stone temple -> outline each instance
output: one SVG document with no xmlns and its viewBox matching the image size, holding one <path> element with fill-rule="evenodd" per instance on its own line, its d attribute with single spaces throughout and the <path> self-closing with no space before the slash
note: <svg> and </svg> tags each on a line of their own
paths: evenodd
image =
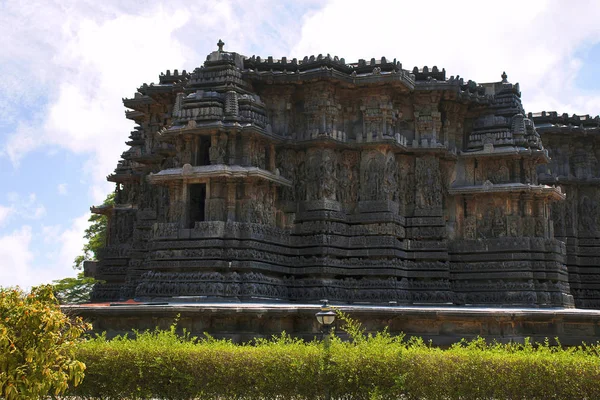
<svg viewBox="0 0 600 400">
<path fill-rule="evenodd" d="M 318 55 L 299 59 L 248 57 L 224 50 L 222 41 L 202 66 L 191 72 L 165 71 L 156 83 L 139 87 L 133 98 L 123 99 L 127 117 L 137 123 L 115 172 L 107 178 L 116 184 L 116 205 L 91 209 L 109 218 L 108 241 L 97 262 L 86 263 L 86 273 L 106 282 L 94 286 L 93 301 L 109 301 L 132 298 L 148 301 L 255 301 L 314 302 L 324 298 L 336 303 L 489 305 L 494 306 L 600 308 L 600 118 L 552 113 L 525 114 L 518 84 L 510 83 L 505 73 L 498 82 L 480 84 L 450 75 L 438 67 L 405 69 L 399 61 L 382 58 L 348 63 L 342 58 Z"/>
</svg>

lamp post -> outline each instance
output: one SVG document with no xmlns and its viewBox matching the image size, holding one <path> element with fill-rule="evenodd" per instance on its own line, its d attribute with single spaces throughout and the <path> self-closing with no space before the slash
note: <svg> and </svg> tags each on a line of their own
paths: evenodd
<svg viewBox="0 0 600 400">
<path fill-rule="evenodd" d="M 315 314 L 317 320 L 322 327 L 322 337 L 324 348 L 324 371 L 327 377 L 329 372 L 330 342 L 330 337 L 331 327 L 336 319 L 336 314 L 330 307 L 327 300 L 321 300 L 322 304 L 320 311 Z M 330 392 L 329 388 L 326 383 L 325 388 L 325 400 L 330 400 Z"/>
<path fill-rule="evenodd" d="M 322 327 L 323 332 L 329 333 L 329 329 L 334 322 L 337 314 L 333 311 L 329 305 L 328 300 L 321 300 L 322 304 L 320 311 L 315 314 L 317 320 Z"/>
</svg>

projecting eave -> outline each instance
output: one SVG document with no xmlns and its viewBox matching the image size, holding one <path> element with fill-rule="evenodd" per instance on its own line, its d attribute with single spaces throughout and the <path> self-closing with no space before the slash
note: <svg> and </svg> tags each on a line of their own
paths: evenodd
<svg viewBox="0 0 600 400">
<path fill-rule="evenodd" d="M 283 141 L 283 137 L 252 123 L 232 121 L 207 121 L 195 123 L 184 125 L 173 125 L 160 131 L 159 136 L 159 140 L 169 141 L 181 135 L 205 135 L 217 132 L 254 133 L 267 137 L 273 140 L 277 143 Z"/>
<path fill-rule="evenodd" d="M 494 194 L 511 193 L 530 193 L 538 196 L 549 197 L 554 200 L 564 200 L 567 196 L 561 191 L 560 187 L 553 187 L 545 185 L 535 185 L 519 183 L 510 183 L 494 184 L 488 181 L 481 185 L 474 185 L 454 186 L 449 189 L 449 194 L 454 195 Z"/>
<path fill-rule="evenodd" d="M 103 205 L 90 207 L 90 211 L 95 214 L 104 215 L 110 215 L 114 209 L 114 205 L 110 204 L 111 205 L 104 204 Z"/>
<path fill-rule="evenodd" d="M 107 216 L 111 215 L 114 210 L 133 210 L 138 208 L 132 204 L 102 204 L 104 205 L 90 207 L 90 211 L 95 214 L 105 215 Z"/>
<path fill-rule="evenodd" d="M 135 110 L 142 111 L 149 105 L 156 104 L 155 100 L 148 96 L 137 93 L 133 98 L 123 98 L 122 101 L 125 107 Z"/>
<path fill-rule="evenodd" d="M 531 156 L 536 158 L 540 158 L 543 163 L 548 163 L 550 160 L 547 149 L 534 149 L 522 147 L 510 146 L 492 146 L 490 147 L 485 147 L 479 150 L 464 151 L 460 153 L 460 157 L 469 158 L 494 157 L 503 156 L 501 157 L 512 156 Z"/>
<path fill-rule="evenodd" d="M 180 168 L 165 169 L 155 174 L 150 174 L 148 177 L 149 182 L 155 184 L 165 183 L 173 181 L 184 181 L 199 180 L 213 178 L 252 178 L 263 179 L 287 187 L 292 187 L 292 181 L 279 175 L 266 170 L 250 166 L 248 167 L 236 165 L 223 165 L 223 164 L 199 166 L 193 166 L 187 164 Z"/>
<path fill-rule="evenodd" d="M 131 172 L 123 173 L 117 173 L 109 175 L 106 177 L 107 181 L 115 183 L 121 183 L 128 182 L 139 181 L 141 174 L 133 172 L 129 171 Z"/>
</svg>

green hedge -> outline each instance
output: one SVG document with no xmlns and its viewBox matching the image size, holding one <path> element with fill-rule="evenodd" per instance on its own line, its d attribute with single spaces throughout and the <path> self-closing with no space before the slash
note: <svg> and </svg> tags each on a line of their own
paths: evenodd
<svg viewBox="0 0 600 400">
<path fill-rule="evenodd" d="M 120 338 L 110 341 L 99 338 L 82 343 L 78 348 L 77 357 L 87 365 L 86 376 L 80 386 L 71 389 L 71 395 L 87 398 L 145 398 L 178 399 L 202 398 L 217 399 L 323 399 L 328 389 L 332 399 L 422 399 L 600 399 L 600 362 L 598 345 L 563 349 L 545 344 L 487 344 L 481 339 L 468 343 L 464 342 L 445 350 L 429 346 L 419 340 L 404 341 L 400 338 L 392 338 L 385 333 L 370 337 L 355 335 L 353 342 L 343 342 L 333 337 L 328 349 L 320 342 L 301 342 L 285 336 L 268 341 L 260 340 L 252 344 L 240 345 L 208 338 L 198 341 L 179 337 L 172 331 L 140 334 L 136 340 Z"/>
</svg>

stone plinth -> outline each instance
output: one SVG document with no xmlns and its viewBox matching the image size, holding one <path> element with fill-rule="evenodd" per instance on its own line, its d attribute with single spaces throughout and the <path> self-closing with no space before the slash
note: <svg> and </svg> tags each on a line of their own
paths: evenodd
<svg viewBox="0 0 600 400">
<path fill-rule="evenodd" d="M 582 342 L 595 343 L 600 339 L 600 311 L 590 310 L 555 308 L 536 309 L 532 308 L 443 307 L 431 306 L 389 306 L 345 305 L 338 308 L 363 324 L 368 332 L 380 331 L 387 327 L 392 336 L 403 332 L 409 336 L 419 336 L 435 345 L 446 346 L 456 342 L 463 338 L 470 339 L 481 336 L 488 340 L 509 341 L 523 341 L 526 336 L 540 342 L 547 337 L 551 339 L 558 337 L 561 343 L 567 345 L 578 345 Z M 319 326 L 314 315 L 320 308 L 315 304 L 221 303 L 151 303 L 125 304 L 121 303 L 117 305 L 63 306 L 63 310 L 72 315 L 79 315 L 92 322 L 96 332 L 106 331 L 109 337 L 130 332 L 134 329 L 144 330 L 156 327 L 167 329 L 179 314 L 179 327 L 186 329 L 194 335 L 200 336 L 205 332 L 217 338 L 228 338 L 238 342 L 244 342 L 256 337 L 270 337 L 285 332 L 294 336 L 310 340 L 320 335 Z M 338 335 L 345 337 L 336 322 Z"/>
</svg>

